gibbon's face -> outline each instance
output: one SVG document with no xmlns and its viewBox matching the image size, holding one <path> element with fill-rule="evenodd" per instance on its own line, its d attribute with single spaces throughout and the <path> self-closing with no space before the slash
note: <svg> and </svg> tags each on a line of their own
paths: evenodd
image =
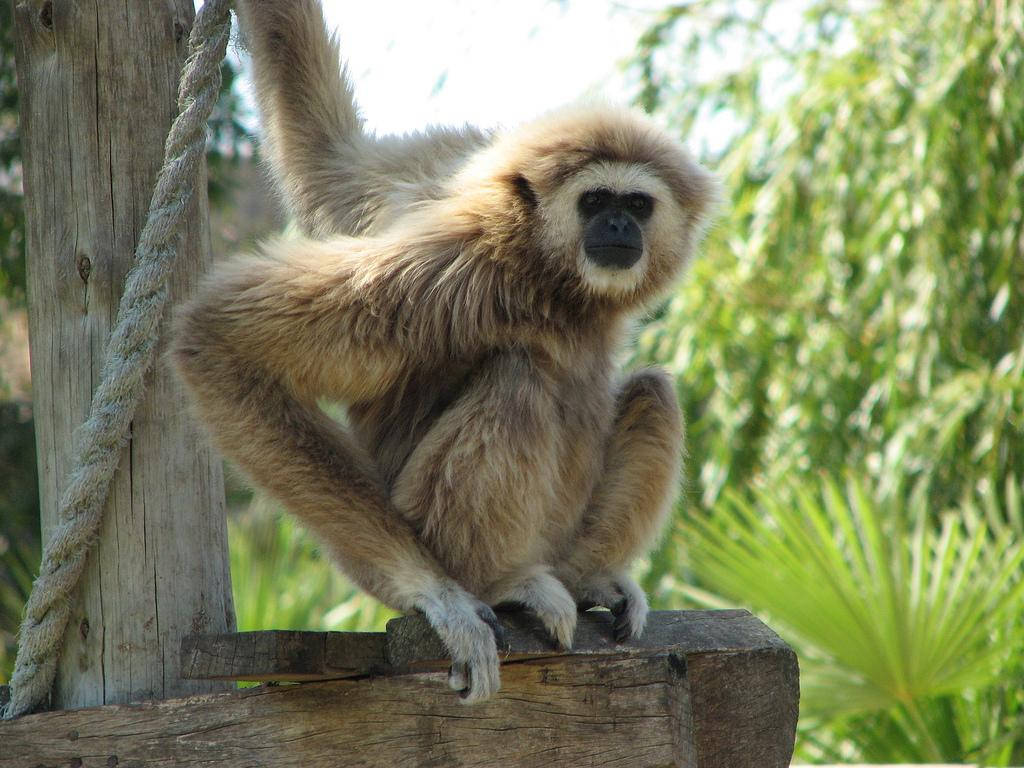
<svg viewBox="0 0 1024 768">
<path fill-rule="evenodd" d="M 686 216 L 668 187 L 656 174 L 639 164 L 620 161 L 599 161 L 581 168 L 554 191 L 549 200 L 541 200 L 540 207 L 546 238 L 552 246 L 562 244 L 553 251 L 557 258 L 567 258 L 588 292 L 624 299 L 645 289 L 665 288 L 650 283 L 669 282 L 686 259 L 693 236 L 687 234 Z M 563 248 L 567 242 L 570 246 L 568 254 Z"/>
<path fill-rule="evenodd" d="M 475 210 L 501 259 L 522 266 L 530 276 L 551 275 L 553 285 L 572 285 L 580 294 L 625 308 L 648 304 L 669 289 L 691 255 L 718 196 L 717 182 L 675 139 L 635 112 L 603 106 L 586 106 L 561 109 L 498 138 L 454 177 L 451 199 L 465 210 Z"/>
</svg>

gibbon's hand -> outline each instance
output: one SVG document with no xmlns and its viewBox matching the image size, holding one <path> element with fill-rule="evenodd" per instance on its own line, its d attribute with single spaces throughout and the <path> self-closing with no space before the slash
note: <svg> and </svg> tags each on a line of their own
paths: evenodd
<svg viewBox="0 0 1024 768">
<path fill-rule="evenodd" d="M 463 703 L 474 703 L 488 698 L 500 689 L 499 661 L 497 653 L 498 645 L 504 645 L 504 630 L 492 609 L 453 582 L 428 598 L 421 600 L 418 606 L 437 633 L 451 656 L 452 664 L 449 676 L 449 687 L 459 691 Z"/>
<path fill-rule="evenodd" d="M 578 599 L 582 607 L 600 606 L 608 608 L 615 617 L 613 624 L 614 639 L 619 643 L 638 638 L 642 635 L 649 610 L 646 596 L 640 586 L 629 576 L 623 573 L 601 573 L 582 579 L 579 589 Z"/>
</svg>

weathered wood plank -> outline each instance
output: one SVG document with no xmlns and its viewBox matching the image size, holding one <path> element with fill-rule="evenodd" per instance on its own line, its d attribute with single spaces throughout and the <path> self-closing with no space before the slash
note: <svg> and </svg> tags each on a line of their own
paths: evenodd
<svg viewBox="0 0 1024 768">
<path fill-rule="evenodd" d="M 723 766 L 788 766 L 792 756 L 798 713 L 799 695 L 798 666 L 795 654 L 789 648 L 764 648 L 745 652 L 697 653 L 687 656 L 687 678 L 693 716 L 693 750 L 700 755 L 710 756 L 706 765 Z M 771 735 L 790 734 L 789 738 L 775 738 Z"/>
<path fill-rule="evenodd" d="M 614 641 L 611 628 L 613 616 L 604 610 L 580 613 L 573 647 L 568 653 L 573 655 L 614 654 L 630 655 L 660 653 L 701 653 L 715 651 L 748 651 L 765 648 L 787 648 L 780 638 L 765 625 L 745 610 L 713 611 L 651 611 L 643 637 L 620 645 Z M 396 670 L 407 667 L 413 669 L 433 668 L 446 657 L 443 646 L 425 619 L 416 615 L 391 620 L 387 627 L 387 659 Z M 506 660 L 551 656 L 562 653 L 555 648 L 540 622 L 525 612 L 500 613 L 506 632 Z"/>
<path fill-rule="evenodd" d="M 333 679 L 360 674 L 440 669 L 448 665 L 444 648 L 426 620 L 414 615 L 391 620 L 386 633 L 363 633 L 275 631 L 189 636 L 182 643 L 182 676 L 193 679 L 224 679 L 266 681 L 282 680 L 301 681 Z M 507 612 L 498 614 L 506 630 L 506 645 L 501 656 L 504 662 L 562 655 L 625 655 L 680 654 L 787 649 L 780 637 L 745 610 L 722 611 L 652 611 L 643 638 L 622 645 L 614 642 L 611 630 L 612 615 L 606 611 L 591 611 L 580 614 L 573 648 L 568 652 L 557 651 L 540 623 L 527 613 Z"/>
<path fill-rule="evenodd" d="M 193 0 L 156 2 L 15 0 L 16 54 L 24 170 L 27 266 L 34 409 L 44 542 L 56 521 L 58 504 L 73 461 L 73 432 L 86 417 L 100 373 L 106 342 L 162 160 L 165 135 L 176 110 L 178 75 L 194 13 Z M 180 638 L 190 632 L 232 630 L 234 617 L 228 565 L 221 462 L 186 411 L 184 395 L 159 351 L 146 394 L 133 419 L 131 438 L 111 487 L 98 542 L 91 554 L 65 636 L 53 700 L 60 707 L 84 706 L 226 689 L 222 683 L 180 679 L 177 660 Z M 199 174 L 171 284 L 172 302 L 191 294 L 209 259 L 205 172 Z"/>
<path fill-rule="evenodd" d="M 265 631 L 208 635 L 189 635 L 181 643 L 182 677 L 188 679 L 267 681 L 303 681 L 336 679 L 386 670 L 385 649 L 386 635 L 381 633 L 286 631 Z"/>
<path fill-rule="evenodd" d="M 576 648 L 566 653 L 555 651 L 533 620 L 521 614 L 503 615 L 509 640 L 499 695 L 482 705 L 464 706 L 446 686 L 445 662 L 435 636 L 418 616 L 392 621 L 386 633 L 273 632 L 191 638 L 184 643 L 184 665 L 216 675 L 337 676 L 358 668 L 377 673 L 360 678 L 253 689 L 235 693 L 137 705 L 46 713 L 0 724 L 0 766 L 68 765 L 197 766 L 213 765 L 352 766 L 549 766 L 557 765 L 696 766 L 703 768 L 782 768 L 789 765 L 795 735 L 798 689 L 796 657 L 773 632 L 745 611 L 653 613 L 646 636 L 636 643 L 618 645 L 610 640 L 610 616 L 600 611 L 581 615 Z"/>
<path fill-rule="evenodd" d="M 504 688 L 493 700 L 467 708 L 445 686 L 443 672 L 398 677 L 259 688 L 241 692 L 135 705 L 64 711 L 30 716 L 0 726 L 0 766 L 74 765 L 89 766 L 455 766 L 638 766 L 694 765 L 691 755 L 679 761 L 679 743 L 689 744 L 688 698 L 679 691 L 677 669 L 662 657 L 605 660 L 565 658 L 516 664 L 505 668 Z"/>
</svg>

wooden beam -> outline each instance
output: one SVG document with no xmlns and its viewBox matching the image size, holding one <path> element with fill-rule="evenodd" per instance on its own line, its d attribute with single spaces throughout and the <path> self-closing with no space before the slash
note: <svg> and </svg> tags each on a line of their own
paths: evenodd
<svg viewBox="0 0 1024 768">
<path fill-rule="evenodd" d="M 181 673 L 183 678 L 197 680 L 290 681 L 294 682 L 337 679 L 386 671 L 388 666 L 385 657 L 386 634 L 381 633 L 288 631 L 268 631 L 186 636 L 181 643 Z"/>
<path fill-rule="evenodd" d="M 260 681 L 304 681 L 336 679 L 373 673 L 382 674 L 440 669 L 447 666 L 446 653 L 437 636 L 423 617 L 409 616 L 389 621 L 386 633 L 271 631 L 193 635 L 182 639 L 182 678 L 196 679 Z M 739 651 L 774 647 L 782 641 L 768 627 L 744 610 L 716 611 L 652 611 L 643 637 L 624 645 L 613 642 L 610 612 L 591 611 L 580 614 L 572 651 L 558 652 L 541 624 L 526 612 L 499 612 L 506 634 L 502 657 L 505 662 L 562 655 L 650 655 L 656 653 L 697 653 Z"/>
<path fill-rule="evenodd" d="M 417 616 L 390 622 L 387 632 L 350 636 L 351 647 L 375 648 L 355 663 L 331 656 L 331 633 L 247 633 L 236 647 L 262 649 L 242 656 L 253 659 L 258 672 L 247 672 L 200 641 L 186 646 L 185 667 L 193 663 L 222 679 L 225 673 L 299 675 L 345 673 L 359 665 L 374 667 L 382 650 L 383 664 L 359 678 L 266 687 L 169 701 L 38 714 L 0 725 L 0 767 L 41 765 L 230 766 L 551 766 L 558 765 L 699 766 L 703 768 L 785 768 L 791 758 L 797 714 L 798 677 L 796 656 L 773 632 L 745 612 L 655 612 L 641 642 L 617 646 L 610 638 L 610 618 L 605 612 L 582 613 L 575 649 L 564 653 L 554 650 L 529 617 L 503 615 L 511 643 L 502 672 L 502 690 L 490 701 L 467 707 L 446 686 L 445 660 L 435 637 Z"/>
</svg>

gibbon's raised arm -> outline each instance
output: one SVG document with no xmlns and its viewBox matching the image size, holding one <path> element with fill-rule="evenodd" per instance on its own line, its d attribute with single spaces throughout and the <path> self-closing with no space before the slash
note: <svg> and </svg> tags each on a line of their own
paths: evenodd
<svg viewBox="0 0 1024 768">
<path fill-rule="evenodd" d="M 264 130 L 262 149 L 281 185 L 287 204 L 305 230 L 310 234 L 328 231 L 355 234 L 361 188 L 352 182 L 358 177 L 358 164 L 352 162 L 361 154 L 364 138 L 352 90 L 340 67 L 337 42 L 327 36 L 319 3 L 296 0 L 292 2 L 261 2 L 257 0 L 237 3 L 241 28 L 252 55 L 254 82 Z M 334 198 L 323 198 L 326 185 L 337 181 Z"/>
<path fill-rule="evenodd" d="M 470 153 L 482 147 L 487 139 L 481 131 L 467 127 L 460 130 L 440 128 L 409 136 L 377 139 L 364 133 L 349 79 L 341 64 L 337 42 L 327 34 L 318 0 L 241 0 L 237 4 L 241 26 L 253 58 L 253 72 L 264 133 L 262 147 L 280 184 L 288 207 L 306 233 L 314 236 L 374 234 L 389 224 L 411 204 L 440 196 L 437 179 L 451 172 Z"/>
<path fill-rule="evenodd" d="M 352 437 L 331 421 L 316 404 L 321 395 L 354 402 L 376 394 L 448 353 L 450 345 L 476 335 L 457 329 L 451 312 L 415 312 L 435 297 L 443 308 L 452 297 L 436 281 L 459 269 L 471 273 L 457 251 L 437 243 L 439 250 L 397 249 L 391 241 L 371 239 L 317 242 L 301 239 L 268 244 L 260 255 L 239 257 L 219 267 L 176 317 L 171 352 L 184 381 L 192 391 L 199 415 L 224 452 L 316 533 L 358 586 L 399 610 L 421 609 L 450 651 L 467 702 L 490 696 L 499 685 L 495 630 L 499 627 L 492 611 L 449 577 L 392 504 L 376 463 Z"/>
</svg>

